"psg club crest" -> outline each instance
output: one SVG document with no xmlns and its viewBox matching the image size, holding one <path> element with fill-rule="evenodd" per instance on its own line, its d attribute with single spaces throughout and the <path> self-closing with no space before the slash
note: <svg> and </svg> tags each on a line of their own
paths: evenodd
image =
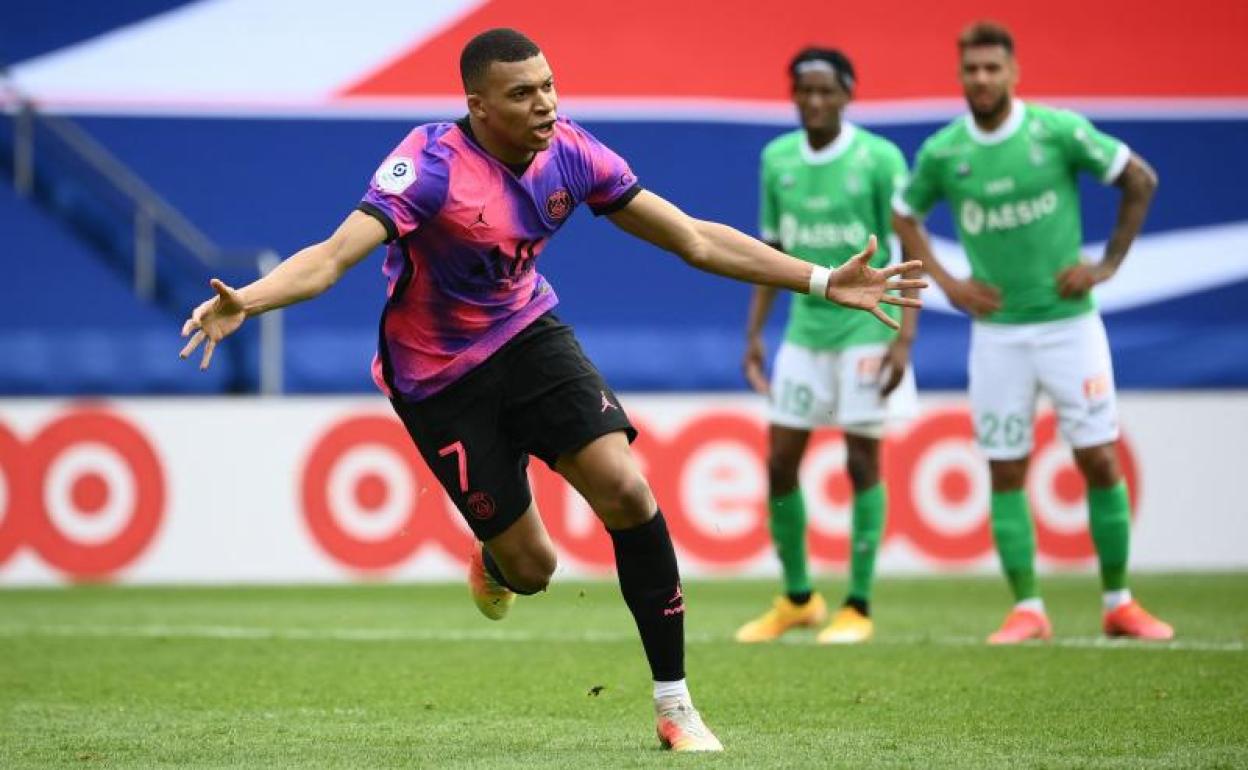
<svg viewBox="0 0 1248 770">
<path fill-rule="evenodd" d="M 573 203 L 571 196 L 566 189 L 560 188 L 551 194 L 546 201 L 546 208 L 548 216 L 554 220 L 561 220 L 568 216 L 571 211 Z"/>
<path fill-rule="evenodd" d="M 477 491 L 470 494 L 467 501 L 469 507 L 474 517 L 480 520 L 485 520 L 490 518 L 495 514 L 496 506 L 494 499 L 487 492 Z"/>
</svg>

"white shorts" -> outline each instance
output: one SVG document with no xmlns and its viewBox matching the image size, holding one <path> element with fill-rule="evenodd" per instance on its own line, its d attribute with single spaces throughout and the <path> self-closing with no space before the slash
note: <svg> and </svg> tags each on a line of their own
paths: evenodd
<svg viewBox="0 0 1248 770">
<path fill-rule="evenodd" d="M 837 426 L 848 433 L 875 438 L 882 437 L 887 421 L 914 418 L 918 412 L 917 394 L 912 369 L 907 368 L 902 381 L 886 400 L 880 396 L 880 364 L 888 346 L 881 344 L 857 346 L 838 351 L 816 350 L 785 342 L 776 355 L 771 383 L 768 416 L 770 424 L 808 430 L 822 426 Z"/>
<path fill-rule="evenodd" d="M 991 459 L 1004 460 L 1019 459 L 1029 455 L 1033 445 L 1032 430 L 1037 394 L 1043 390 L 1054 404 L 1063 438 L 1076 449 L 1116 442 L 1119 433 L 1112 363 L 1105 328 L 1098 313 L 1093 312 L 1073 318 L 1034 324 L 992 324 L 979 322 L 973 323 L 969 363 L 970 397 L 979 447 Z"/>
</svg>

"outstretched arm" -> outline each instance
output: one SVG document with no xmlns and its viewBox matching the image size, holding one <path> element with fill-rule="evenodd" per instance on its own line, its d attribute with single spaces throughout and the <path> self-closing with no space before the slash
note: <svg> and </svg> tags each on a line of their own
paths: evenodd
<svg viewBox="0 0 1248 770">
<path fill-rule="evenodd" d="M 1072 297 L 1084 294 L 1097 284 L 1106 281 L 1114 275 L 1125 258 L 1130 247 L 1142 227 L 1158 183 L 1157 173 L 1140 155 L 1133 154 L 1126 166 L 1114 182 L 1122 191 L 1116 224 L 1106 245 L 1101 263 L 1094 265 L 1081 264 L 1067 268 L 1058 275 L 1058 289 L 1063 297 Z"/>
<path fill-rule="evenodd" d="M 267 275 L 239 289 L 233 289 L 214 277 L 210 282 L 216 295 L 200 304 L 184 324 L 181 336 L 193 335 L 180 354 L 181 358 L 186 359 L 206 340 L 200 368 L 207 370 L 217 343 L 238 329 L 247 317 L 316 297 L 330 287 L 346 272 L 386 239 L 385 229 L 375 218 L 357 211 L 350 214 L 328 239 L 303 249 L 284 261 Z"/>
<path fill-rule="evenodd" d="M 893 277 L 920 266 L 916 261 L 876 270 L 868 265 L 876 247 L 875 237 L 871 236 L 866 249 L 829 274 L 821 273 L 825 269 L 784 254 L 726 225 L 691 218 L 674 205 L 648 191 L 642 191 L 627 206 L 610 216 L 611 221 L 625 231 L 677 255 L 694 268 L 756 284 L 806 293 L 817 283 L 826 299 L 847 306 L 867 310 L 892 328 L 898 325 L 878 307 L 882 303 L 916 307 L 922 303 L 919 299 L 892 295 L 887 291 L 926 287 L 926 282 L 920 279 L 898 279 Z M 826 289 L 823 285 L 823 275 L 827 275 Z"/>
</svg>

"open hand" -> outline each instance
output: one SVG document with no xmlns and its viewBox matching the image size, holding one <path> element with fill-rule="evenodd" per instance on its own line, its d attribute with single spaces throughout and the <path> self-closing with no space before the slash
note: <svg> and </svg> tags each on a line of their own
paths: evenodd
<svg viewBox="0 0 1248 770">
<path fill-rule="evenodd" d="M 217 295 L 200 304 L 184 324 L 181 333 L 184 338 L 193 333 L 189 341 L 180 352 L 180 358 L 186 359 L 203 343 L 207 340 L 200 365 L 201 371 L 208 368 L 217 343 L 239 328 L 247 317 L 242 298 L 236 290 L 214 277 L 209 283 Z"/>
<path fill-rule="evenodd" d="M 915 260 L 878 269 L 872 268 L 869 263 L 877 249 L 876 235 L 870 235 L 866 248 L 831 273 L 826 295 L 827 300 L 846 306 L 870 311 L 880 321 L 891 328 L 898 329 L 900 324 L 879 308 L 882 303 L 908 307 L 922 307 L 921 299 L 895 295 L 887 292 L 908 289 L 920 289 L 928 287 L 927 281 L 922 279 L 894 278 L 904 273 L 921 270 L 922 262 Z"/>
</svg>

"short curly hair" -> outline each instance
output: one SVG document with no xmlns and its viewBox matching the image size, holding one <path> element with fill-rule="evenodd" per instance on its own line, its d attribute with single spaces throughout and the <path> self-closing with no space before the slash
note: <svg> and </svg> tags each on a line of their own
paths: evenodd
<svg viewBox="0 0 1248 770">
<path fill-rule="evenodd" d="M 992 21 L 978 21 L 965 28 L 958 39 L 959 52 L 965 52 L 968 48 L 990 46 L 1002 46 L 1009 55 L 1014 56 L 1015 46 L 1011 33 L 1002 25 Z"/>
<path fill-rule="evenodd" d="M 852 94 L 857 83 L 854 67 L 849 58 L 841 50 L 816 47 L 807 47 L 799 52 L 791 61 L 788 68 L 789 73 L 795 86 L 800 74 L 813 66 L 822 66 L 830 69 L 835 78 L 847 92 Z"/>
<path fill-rule="evenodd" d="M 541 50 L 531 39 L 519 31 L 508 28 L 494 28 L 481 33 L 472 38 L 463 48 L 460 58 L 460 73 L 465 93 L 469 93 L 478 88 L 491 63 L 496 62 L 519 62 L 540 54 Z"/>
</svg>

